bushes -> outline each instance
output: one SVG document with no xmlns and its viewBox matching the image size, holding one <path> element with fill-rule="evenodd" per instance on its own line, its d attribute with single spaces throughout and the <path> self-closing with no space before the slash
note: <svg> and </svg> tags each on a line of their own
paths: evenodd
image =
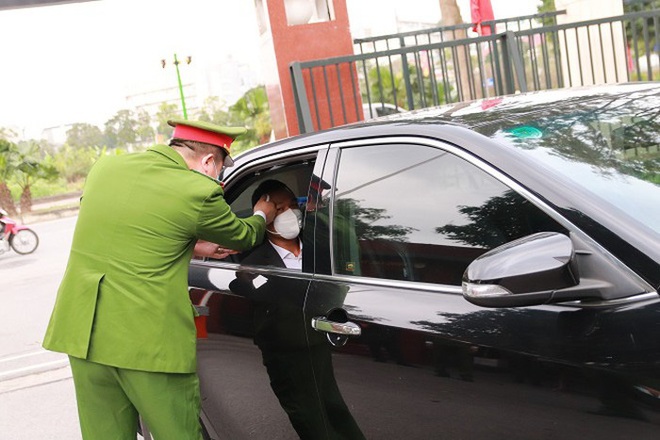
<svg viewBox="0 0 660 440">
<path fill-rule="evenodd" d="M 105 148 L 93 147 L 76 147 L 66 144 L 59 148 L 47 147 L 36 148 L 28 143 L 15 144 L 2 139 L 2 154 L 0 162 L 0 205 L 12 214 L 16 214 L 18 204 L 22 213 L 31 211 L 32 199 L 80 191 L 84 185 L 84 181 L 92 166 L 103 154 L 123 154 L 127 151 L 120 149 L 116 149 L 109 151 Z"/>
<path fill-rule="evenodd" d="M 53 162 L 60 175 L 68 183 L 76 182 L 85 178 L 92 166 L 96 161 L 107 150 L 96 147 L 85 147 L 75 148 L 65 144 L 53 154 Z"/>
</svg>

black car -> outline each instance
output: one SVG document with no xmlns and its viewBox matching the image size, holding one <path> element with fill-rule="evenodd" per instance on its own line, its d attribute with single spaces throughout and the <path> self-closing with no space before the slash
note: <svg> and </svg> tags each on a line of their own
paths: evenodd
<svg viewBox="0 0 660 440">
<path fill-rule="evenodd" d="M 241 154 L 224 176 L 226 198 L 238 216 L 252 215 L 251 193 L 265 179 L 281 180 L 295 192 L 304 215 L 301 236 L 303 248 L 302 272 L 270 264 L 240 264 L 248 253 L 221 260 L 193 260 L 190 269 L 190 297 L 206 317 L 198 349 L 204 425 L 210 438 L 235 439 L 584 439 L 659 439 L 660 427 L 660 83 L 638 83 L 515 95 L 410 112 L 280 141 Z"/>
</svg>

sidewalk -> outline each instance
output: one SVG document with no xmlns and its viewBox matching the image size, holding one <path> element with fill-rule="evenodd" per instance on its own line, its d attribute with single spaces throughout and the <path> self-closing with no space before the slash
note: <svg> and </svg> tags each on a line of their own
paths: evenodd
<svg viewBox="0 0 660 440">
<path fill-rule="evenodd" d="M 74 388 L 68 367 L 57 371 L 61 377 L 54 378 L 50 381 L 32 386 L 27 385 L 18 390 L 0 393 L 0 439 L 7 440 L 30 440 L 34 439 L 51 440 L 72 440 L 81 439 Z"/>
<path fill-rule="evenodd" d="M 32 224 L 44 221 L 52 220 L 60 218 L 73 216 L 77 215 L 79 208 L 81 192 L 57 196 L 37 199 L 33 201 L 32 211 L 23 215 L 20 223 L 27 224 Z"/>
</svg>

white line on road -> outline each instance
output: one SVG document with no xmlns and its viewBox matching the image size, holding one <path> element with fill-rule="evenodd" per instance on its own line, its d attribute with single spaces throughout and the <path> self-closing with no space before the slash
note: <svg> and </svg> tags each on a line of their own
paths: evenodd
<svg viewBox="0 0 660 440">
<path fill-rule="evenodd" d="M 34 374 L 20 377 L 3 381 L 0 382 L 0 395 L 6 393 L 56 382 L 64 380 L 70 380 L 72 376 L 68 365 L 56 369 L 52 369 L 38 374 Z"/>
<path fill-rule="evenodd" d="M 19 355 L 12 356 L 3 358 L 0 358 L 0 362 L 6 362 L 24 358 L 39 355 L 46 354 L 51 352 L 44 350 L 38 350 L 38 351 L 26 353 Z"/>
<path fill-rule="evenodd" d="M 30 372 L 38 372 L 42 371 L 56 368 L 64 366 L 68 364 L 68 359 L 63 359 L 55 361 L 49 362 L 33 365 L 26 367 L 16 369 L 0 373 L 0 382 L 6 378 L 13 378 L 23 374 L 21 373 Z"/>
</svg>

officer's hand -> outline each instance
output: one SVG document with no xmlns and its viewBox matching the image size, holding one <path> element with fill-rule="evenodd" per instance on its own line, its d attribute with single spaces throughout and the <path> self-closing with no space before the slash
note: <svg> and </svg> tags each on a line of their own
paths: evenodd
<svg viewBox="0 0 660 440">
<path fill-rule="evenodd" d="M 193 254 L 198 257 L 205 257 L 217 259 L 223 259 L 231 255 L 239 253 L 238 251 L 227 249 L 220 246 L 214 243 L 209 242 L 200 240 L 196 243 Z"/>
<path fill-rule="evenodd" d="M 278 207 L 272 200 L 271 202 L 269 195 L 265 194 L 258 200 L 253 208 L 255 212 L 261 210 L 266 216 L 266 223 L 269 224 L 273 221 L 277 213 Z"/>
</svg>

